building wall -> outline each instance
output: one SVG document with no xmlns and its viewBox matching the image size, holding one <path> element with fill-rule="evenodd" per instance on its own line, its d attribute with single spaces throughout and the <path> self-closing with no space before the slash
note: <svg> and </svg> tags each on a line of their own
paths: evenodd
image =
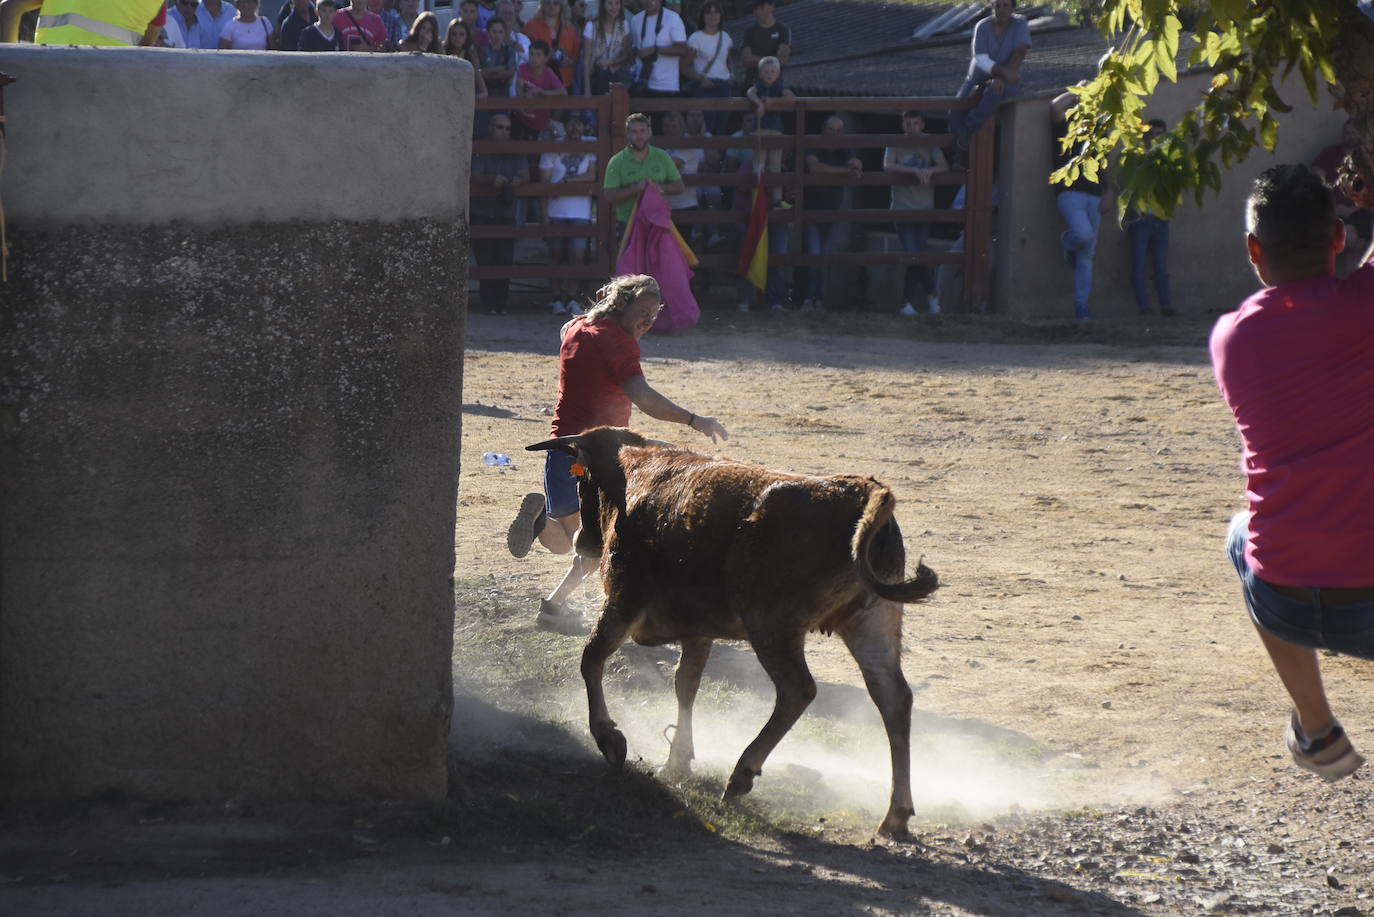
<svg viewBox="0 0 1374 917">
<path fill-rule="evenodd" d="M 1296 76 L 1281 92 L 1295 110 L 1282 117 L 1277 148 L 1272 154 L 1259 148 L 1224 175 L 1221 193 L 1208 192 L 1199 207 L 1190 195 L 1178 210 L 1170 226 L 1170 269 L 1175 309 L 1197 316 L 1230 310 L 1258 287 L 1244 250 L 1244 202 L 1253 178 L 1273 164 L 1311 161 L 1322 148 L 1338 140 L 1345 113 L 1333 110 L 1325 95 L 1315 107 Z M 1073 271 L 1062 261 L 1058 241 L 1065 227 L 1055 207 L 1055 192 L 1046 179 L 1052 169 L 1049 96 L 1039 96 L 1003 106 L 1000 155 L 1001 207 L 997 215 L 994 254 L 994 307 L 997 312 L 1022 318 L 1072 318 Z M 1092 313 L 1101 318 L 1135 317 L 1137 311 L 1130 280 L 1130 255 L 1127 234 L 1116 225 L 1114 212 L 1103 221 L 1095 253 Z M 1207 74 L 1183 75 L 1177 85 L 1162 81 L 1144 116 L 1163 118 L 1172 127 L 1210 84 Z"/>
<path fill-rule="evenodd" d="M 452 582 L 466 282 L 466 217 L 473 81 L 468 64 L 436 58 L 4 46 L 0 69 L 19 79 L 5 91 L 7 157 L 1 185 L 11 248 L 0 308 L 0 794 L 16 797 L 71 796 L 111 789 L 155 797 L 270 798 L 424 797 L 442 795 L 451 697 Z"/>
</svg>

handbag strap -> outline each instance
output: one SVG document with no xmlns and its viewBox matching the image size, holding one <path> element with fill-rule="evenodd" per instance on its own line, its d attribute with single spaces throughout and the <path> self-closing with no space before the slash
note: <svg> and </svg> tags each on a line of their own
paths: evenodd
<svg viewBox="0 0 1374 917">
<path fill-rule="evenodd" d="M 710 70 L 717 60 L 720 54 L 723 43 L 723 39 L 725 34 L 723 29 L 718 32 L 718 36 L 715 51 L 703 70 L 701 72 L 701 76 L 706 76 L 706 71 Z"/>
<path fill-rule="evenodd" d="M 344 11 L 353 24 L 369 48 L 376 47 L 360 24 L 349 9 Z"/>
</svg>

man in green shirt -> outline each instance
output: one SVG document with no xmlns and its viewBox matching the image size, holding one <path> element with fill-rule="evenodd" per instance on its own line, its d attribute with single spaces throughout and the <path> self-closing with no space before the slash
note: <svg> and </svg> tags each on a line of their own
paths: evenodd
<svg viewBox="0 0 1374 917">
<path fill-rule="evenodd" d="M 636 199 L 649 183 L 656 184 L 661 192 L 666 195 L 681 193 L 685 186 L 677 167 L 666 152 L 650 145 L 652 130 L 649 117 L 642 113 L 634 113 L 626 119 L 627 147 L 614 155 L 607 164 L 604 179 L 605 198 L 615 205 L 616 233 L 617 239 L 622 237 Z"/>
</svg>

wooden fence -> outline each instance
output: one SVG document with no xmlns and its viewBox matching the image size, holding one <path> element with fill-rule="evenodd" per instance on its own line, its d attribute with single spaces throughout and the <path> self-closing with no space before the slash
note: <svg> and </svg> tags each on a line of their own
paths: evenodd
<svg viewBox="0 0 1374 917">
<path fill-rule="evenodd" d="M 806 223 L 838 223 L 892 225 L 894 214 L 888 208 L 808 209 L 803 206 L 803 188 L 826 186 L 888 186 L 910 182 L 909 175 L 866 170 L 860 177 L 807 173 L 803 164 L 809 151 L 838 148 L 862 149 L 925 146 L 953 147 L 951 134 L 849 134 L 834 136 L 806 133 L 807 114 L 824 113 L 898 114 L 909 108 L 933 114 L 969 109 L 976 100 L 945 97 L 883 98 L 804 98 L 770 101 L 770 107 L 794 113 L 791 134 L 742 137 L 725 136 L 669 138 L 655 134 L 652 144 L 664 149 L 781 149 L 792 152 L 793 171 L 765 175 L 765 184 L 790 189 L 793 208 L 770 210 L 769 221 L 792 226 L 789 252 L 769 255 L 769 266 L 784 267 L 826 265 L 956 265 L 963 268 L 962 311 L 987 311 L 990 285 L 994 121 L 990 120 L 971 140 L 967 169 L 954 169 L 933 177 L 934 185 L 966 185 L 965 208 L 901 211 L 902 220 L 961 225 L 964 238 L 963 251 L 913 253 L 864 251 L 805 254 L 801 251 Z M 595 240 L 595 254 L 582 265 L 515 264 L 507 267 L 476 267 L 470 274 L 475 279 L 506 277 L 513 279 L 609 278 L 614 268 L 612 205 L 599 192 L 607 161 L 625 146 L 625 118 L 632 112 L 655 113 L 690 110 L 740 112 L 753 110 L 746 99 L 631 98 L 625 86 L 615 84 L 608 95 L 524 98 L 490 97 L 477 100 L 478 110 L 577 110 L 593 112 L 600 130 L 593 141 L 473 141 L 473 154 L 576 152 L 593 153 L 597 158 L 596 179 L 584 186 L 528 182 L 516 190 L 518 197 L 547 198 L 585 189 L 596 203 L 596 219 L 590 226 L 536 224 L 471 226 L 472 238 L 538 238 L 588 237 Z M 754 175 L 715 172 L 683 176 L 686 187 L 738 187 L 734 210 L 703 210 L 674 213 L 678 226 L 746 222 Z M 739 254 L 696 252 L 703 266 L 733 271 Z M 494 194 L 490 187 L 473 184 L 473 196 Z"/>
</svg>

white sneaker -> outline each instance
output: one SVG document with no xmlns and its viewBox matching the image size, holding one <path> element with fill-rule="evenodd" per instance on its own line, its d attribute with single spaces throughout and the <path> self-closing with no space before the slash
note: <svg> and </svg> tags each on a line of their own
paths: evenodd
<svg viewBox="0 0 1374 917">
<path fill-rule="evenodd" d="M 774 303 L 771 307 L 771 311 L 776 312 L 781 312 L 785 311 L 784 306 L 780 303 Z"/>
<path fill-rule="evenodd" d="M 748 313 L 750 310 L 750 304 L 746 302 L 740 302 L 737 307 L 738 311 L 742 313 Z"/>
<path fill-rule="evenodd" d="M 803 300 L 800 307 L 800 311 L 805 312 L 810 312 L 814 311 L 816 307 L 815 302 L 813 299 L 808 298 Z"/>
<path fill-rule="evenodd" d="M 911 302 L 908 302 L 903 305 L 899 311 L 899 314 L 905 316 L 914 316 L 918 314 Z"/>
<path fill-rule="evenodd" d="M 928 302 L 929 312 L 932 314 L 938 314 L 940 311 L 940 301 L 938 295 L 932 295 L 928 297 Z"/>
<path fill-rule="evenodd" d="M 585 311 L 576 300 L 568 300 L 565 304 L 567 314 L 574 316 L 580 316 L 585 314 Z"/>
<path fill-rule="evenodd" d="M 548 307 L 552 315 L 561 315 L 566 314 L 566 310 L 562 301 L 558 300 L 553 300 Z"/>
</svg>

